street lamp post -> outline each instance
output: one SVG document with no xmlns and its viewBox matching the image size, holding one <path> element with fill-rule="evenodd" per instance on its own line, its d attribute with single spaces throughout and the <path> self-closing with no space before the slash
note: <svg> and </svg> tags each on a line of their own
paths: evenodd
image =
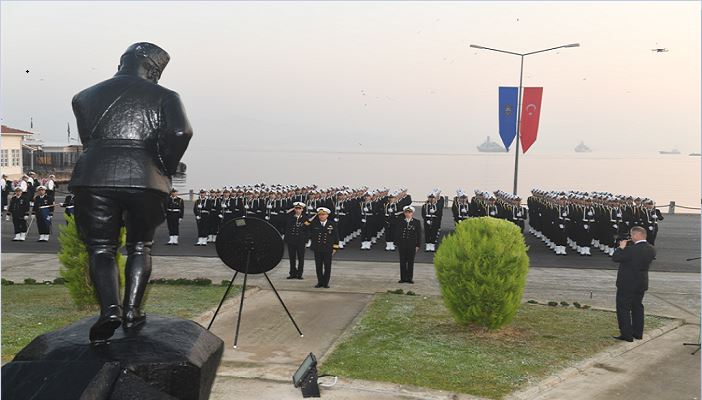
<svg viewBox="0 0 702 400">
<path fill-rule="evenodd" d="M 518 102 L 517 106 L 518 110 L 518 116 L 516 137 L 515 150 L 514 177 L 513 194 L 517 196 L 519 153 L 520 127 L 521 115 L 521 102 L 523 78 L 523 71 L 524 57 L 531 55 L 550 51 L 563 48 L 580 47 L 579 43 L 573 43 L 571 44 L 563 45 L 551 48 L 525 53 L 520 53 L 497 49 L 471 44 L 470 47 L 473 48 L 498 52 L 518 56 L 521 58 L 520 69 L 520 73 L 518 95 Z"/>
</svg>

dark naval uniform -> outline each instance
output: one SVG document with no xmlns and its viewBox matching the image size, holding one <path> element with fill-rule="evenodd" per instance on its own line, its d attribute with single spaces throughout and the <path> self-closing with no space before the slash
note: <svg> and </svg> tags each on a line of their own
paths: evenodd
<svg viewBox="0 0 702 400">
<path fill-rule="evenodd" d="M 74 201 L 74 197 L 72 194 L 68 194 L 65 198 L 63 203 L 61 203 L 61 207 L 65 208 L 65 216 L 69 217 L 73 217 L 75 204 Z M 68 219 L 66 217 L 66 223 L 68 223 Z"/>
<path fill-rule="evenodd" d="M 421 230 L 422 230 L 420 221 L 413 217 L 409 222 L 405 217 L 397 221 L 395 228 L 396 242 L 398 246 L 400 261 L 400 283 L 406 282 L 413 283 L 413 269 L 416 252 L 420 245 Z"/>
<path fill-rule="evenodd" d="M 305 249 L 305 245 L 309 237 L 308 231 L 304 223 L 308 220 L 308 216 L 303 213 L 298 217 L 293 213 L 285 215 L 284 240 L 287 245 L 290 265 L 290 270 L 288 279 L 302 279 L 304 267 Z"/>
<path fill-rule="evenodd" d="M 44 196 L 37 195 L 34 200 L 33 210 L 37 223 L 38 232 L 40 236 L 39 241 L 46 242 L 51 232 L 51 225 L 54 209 L 53 199 L 48 194 L 44 194 Z"/>
<path fill-rule="evenodd" d="M 10 201 L 8 206 L 7 215 L 11 216 L 13 221 L 15 236 L 13 240 L 16 241 L 21 241 L 25 240 L 27 229 L 27 223 L 30 207 L 29 202 L 24 195 L 18 196 L 14 196 L 10 198 Z"/>
<path fill-rule="evenodd" d="M 193 208 L 193 213 L 196 219 L 198 234 L 198 242 L 194 245 L 199 246 L 206 246 L 209 233 L 209 224 L 212 199 L 199 197 L 195 201 Z"/>
<path fill-rule="evenodd" d="M 311 248 L 314 252 L 315 256 L 316 270 L 318 282 L 317 287 L 329 287 L 329 282 L 331 274 L 332 258 L 333 252 L 338 248 L 339 234 L 336 224 L 328 219 L 323 227 L 318 218 L 309 223 L 309 227 L 311 242 Z"/>
<path fill-rule="evenodd" d="M 167 223 L 170 239 L 168 243 L 170 245 L 178 245 L 179 227 L 180 222 L 184 216 L 184 200 L 177 196 L 175 197 L 169 196 L 166 202 L 166 215 Z"/>
</svg>

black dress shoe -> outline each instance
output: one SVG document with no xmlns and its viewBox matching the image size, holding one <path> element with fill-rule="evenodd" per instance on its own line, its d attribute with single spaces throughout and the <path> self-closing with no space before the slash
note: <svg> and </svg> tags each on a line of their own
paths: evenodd
<svg viewBox="0 0 702 400">
<path fill-rule="evenodd" d="M 331 288 L 327 285 L 323 285 L 324 288 Z"/>
<path fill-rule="evenodd" d="M 290 275 L 285 279 L 295 279 L 295 276 L 291 275 Z"/>
<path fill-rule="evenodd" d="M 302 280 L 303 280 L 303 279 L 302 275 L 297 275 L 299 276 L 295 277 L 295 279 Z"/>
<path fill-rule="evenodd" d="M 114 332 L 122 323 L 122 308 L 118 305 L 109 306 L 109 312 L 105 315 L 101 315 L 96 322 L 90 329 L 89 336 L 90 342 L 95 345 L 103 343 L 113 336 Z"/>
<path fill-rule="evenodd" d="M 399 280 L 398 283 L 405 283 L 405 281 L 403 280 Z"/>
<path fill-rule="evenodd" d="M 313 287 L 317 288 L 321 288 L 323 286 L 321 284 L 317 284 Z"/>
<path fill-rule="evenodd" d="M 412 280 L 408 280 L 410 281 L 405 281 L 410 284 L 414 284 L 414 281 Z"/>
<path fill-rule="evenodd" d="M 144 323 L 146 318 L 146 314 L 141 311 L 138 307 L 131 307 L 127 306 L 124 318 L 124 328 L 128 329 L 136 327 Z"/>
<path fill-rule="evenodd" d="M 613 336 L 614 339 L 629 342 L 633 342 L 633 338 L 628 338 L 621 335 L 617 336 Z"/>
<path fill-rule="evenodd" d="M 633 338 L 637 340 L 642 340 L 642 336 L 633 335 Z"/>
</svg>

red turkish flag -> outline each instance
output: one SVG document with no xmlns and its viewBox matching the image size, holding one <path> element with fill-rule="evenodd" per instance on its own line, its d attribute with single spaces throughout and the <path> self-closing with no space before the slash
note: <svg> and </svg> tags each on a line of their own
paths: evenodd
<svg viewBox="0 0 702 400">
<path fill-rule="evenodd" d="M 520 128 L 520 139 L 523 153 L 526 153 L 533 143 L 536 141 L 542 100 L 543 88 L 541 87 L 526 87 L 523 89 L 523 93 Z"/>
</svg>

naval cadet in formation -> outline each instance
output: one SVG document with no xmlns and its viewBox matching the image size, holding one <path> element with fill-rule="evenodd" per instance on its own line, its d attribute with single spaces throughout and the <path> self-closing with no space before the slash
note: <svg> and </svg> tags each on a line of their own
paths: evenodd
<svg viewBox="0 0 702 400">
<path fill-rule="evenodd" d="M 444 205 L 444 198 L 440 196 L 441 192 L 437 189 L 435 189 L 427 194 L 427 200 L 422 207 L 422 216 L 424 220 L 425 244 L 425 252 L 435 252 L 439 239 L 442 218 Z"/>
<path fill-rule="evenodd" d="M 384 231 L 386 242 L 386 251 L 394 251 L 397 249 L 396 244 L 396 227 L 402 218 L 404 208 L 412 203 L 411 196 L 407 192 L 406 188 L 399 189 L 401 190 L 389 192 L 384 199 L 384 204 L 383 208 L 384 212 Z"/>
<path fill-rule="evenodd" d="M 195 244 L 195 246 L 207 246 L 207 242 L 209 233 L 209 221 L 212 201 L 207 196 L 207 192 L 203 189 L 201 189 L 198 197 L 194 203 L 193 212 L 196 220 L 198 236 L 198 240 Z"/>
<path fill-rule="evenodd" d="M 25 241 L 28 228 L 27 223 L 29 219 L 30 206 L 29 201 L 24 195 L 21 187 L 15 187 L 14 192 L 14 196 L 10 198 L 10 199 L 7 211 L 7 219 L 11 218 L 14 226 L 14 231 L 15 235 L 12 241 Z"/>
<path fill-rule="evenodd" d="M 394 232 L 396 238 L 394 242 L 398 245 L 400 264 L 400 279 L 397 283 L 408 283 L 413 284 L 413 274 L 415 255 L 419 250 L 421 242 L 421 235 L 422 229 L 420 221 L 413 217 L 415 209 L 410 205 L 403 206 L 403 218 L 397 221 Z"/>
<path fill-rule="evenodd" d="M 37 226 L 39 237 L 38 242 L 48 242 L 50 234 L 54 209 L 54 202 L 52 197 L 48 195 L 45 187 L 41 185 L 37 189 L 37 194 L 33 202 L 33 213 L 37 222 Z"/>
<path fill-rule="evenodd" d="M 184 200 L 178 196 L 178 191 L 174 188 L 172 188 L 169 196 L 166 201 L 166 214 L 167 226 L 169 234 L 169 240 L 167 245 L 178 245 L 179 233 L 179 226 L 184 216 Z"/>
<path fill-rule="evenodd" d="M 327 207 L 320 207 L 317 211 L 316 216 L 306 222 L 308 226 L 310 237 L 312 242 L 311 247 L 314 253 L 315 257 L 316 270 L 318 282 L 315 288 L 329 288 L 329 284 L 331 275 L 332 259 L 338 248 L 339 234 L 336 224 L 328 219 L 330 211 Z"/>
<path fill-rule="evenodd" d="M 454 197 L 452 205 L 452 212 L 455 224 L 457 224 L 466 219 L 472 217 L 470 203 L 468 200 L 468 196 L 460 187 L 457 191 L 457 195 Z"/>
</svg>

